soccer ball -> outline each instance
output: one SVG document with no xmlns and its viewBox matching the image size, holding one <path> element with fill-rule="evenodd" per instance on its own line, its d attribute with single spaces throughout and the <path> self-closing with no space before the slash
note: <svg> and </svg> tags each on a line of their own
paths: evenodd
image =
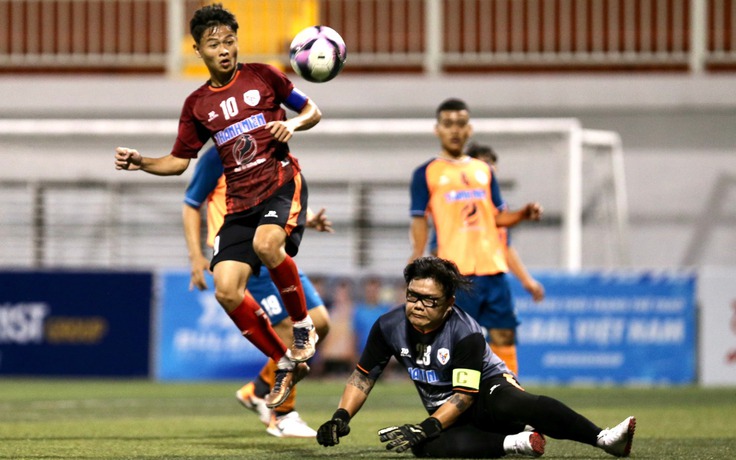
<svg viewBox="0 0 736 460">
<path fill-rule="evenodd" d="M 336 77 L 342 69 L 346 60 L 346 46 L 341 36 L 334 30 L 328 27 L 319 25 L 308 27 L 299 32 L 292 41 L 290 47 L 290 63 L 295 72 L 307 81 L 318 83 L 326 82 Z"/>
</svg>

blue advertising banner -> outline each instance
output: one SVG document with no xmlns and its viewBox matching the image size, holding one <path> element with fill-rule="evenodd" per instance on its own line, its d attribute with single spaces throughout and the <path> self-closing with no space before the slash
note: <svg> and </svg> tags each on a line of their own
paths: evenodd
<svg viewBox="0 0 736 460">
<path fill-rule="evenodd" d="M 243 336 L 216 300 L 212 289 L 213 281 L 209 276 L 207 282 L 211 289 L 206 291 L 189 290 L 190 276 L 188 271 L 168 270 L 159 272 L 160 288 L 157 333 L 158 339 L 156 361 L 156 377 L 162 380 L 248 379 L 256 376 L 266 361 L 266 357 Z"/>
<path fill-rule="evenodd" d="M 509 276 L 518 315 L 522 323 L 518 330 L 518 353 L 520 378 L 523 383 L 566 384 L 693 384 L 696 376 L 696 335 L 695 276 L 690 274 L 660 273 L 606 273 L 555 274 L 534 273 L 546 290 L 546 300 L 536 305 L 513 276 Z"/>
<path fill-rule="evenodd" d="M 147 376 L 149 372 L 149 359 L 152 277 L 151 273 L 113 272 L 0 272 L 0 375 L 89 376 Z"/>
</svg>

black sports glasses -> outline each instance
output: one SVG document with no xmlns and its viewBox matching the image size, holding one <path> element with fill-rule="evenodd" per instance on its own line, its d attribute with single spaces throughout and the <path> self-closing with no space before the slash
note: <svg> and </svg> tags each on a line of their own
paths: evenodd
<svg viewBox="0 0 736 460">
<path fill-rule="evenodd" d="M 407 290 L 406 295 L 406 301 L 412 303 L 421 302 L 424 307 L 431 308 L 435 308 L 439 306 L 439 303 L 442 297 L 432 297 L 428 295 L 422 295 L 412 291 Z"/>
</svg>

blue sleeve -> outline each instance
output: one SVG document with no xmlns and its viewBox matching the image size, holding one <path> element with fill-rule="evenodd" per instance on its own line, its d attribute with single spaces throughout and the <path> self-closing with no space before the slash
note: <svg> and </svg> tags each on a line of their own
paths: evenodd
<svg viewBox="0 0 736 460">
<path fill-rule="evenodd" d="M 304 293 L 307 306 L 307 311 L 320 306 L 324 306 L 324 302 L 321 297 L 319 293 L 305 273 L 303 273 L 299 268 L 299 273 L 300 279 L 302 283 Z"/>
<path fill-rule="evenodd" d="M 357 366 L 357 370 L 363 374 L 374 380 L 379 378 L 389 361 L 392 355 L 392 349 L 386 338 L 380 325 L 381 317 L 372 326 L 364 345 L 362 353 Z"/>
<path fill-rule="evenodd" d="M 212 191 L 216 188 L 218 181 L 224 170 L 217 148 L 213 146 L 200 156 L 196 164 L 193 176 L 187 187 L 185 194 L 184 203 L 194 208 L 200 208 Z"/>
<path fill-rule="evenodd" d="M 491 182 L 490 186 L 491 194 L 494 206 L 500 211 L 506 210 L 506 204 L 503 199 L 501 194 L 500 187 L 492 170 L 491 171 Z"/>
<path fill-rule="evenodd" d="M 300 112 L 308 102 L 308 97 L 298 89 L 294 88 L 286 99 L 284 103 L 291 110 L 296 112 Z"/>
<path fill-rule="evenodd" d="M 429 161 L 415 170 L 413 174 L 410 189 L 411 198 L 410 211 L 410 215 L 413 217 L 420 217 L 425 215 L 427 207 L 429 203 L 429 193 L 426 175 L 427 168 L 430 162 Z"/>
</svg>

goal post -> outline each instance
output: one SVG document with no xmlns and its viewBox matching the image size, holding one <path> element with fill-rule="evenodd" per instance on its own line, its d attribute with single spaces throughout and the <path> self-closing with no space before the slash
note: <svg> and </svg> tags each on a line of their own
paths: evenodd
<svg viewBox="0 0 736 460">
<path fill-rule="evenodd" d="M 490 144 L 499 154 L 500 178 L 515 185 L 503 191 L 505 199 L 513 205 L 537 199 L 545 208 L 546 217 L 540 226 L 533 224 L 521 226 L 532 235 L 533 250 L 523 256 L 531 266 L 559 267 L 575 272 L 585 266 L 619 266 L 628 264 L 628 214 L 622 142 L 617 132 L 585 129 L 577 118 L 473 118 L 473 141 Z M 290 141 L 312 187 L 309 201 L 320 207 L 326 192 L 330 217 L 344 227 L 343 235 L 327 238 L 311 235 L 319 249 L 303 248 L 303 267 L 323 272 L 330 267 L 356 272 L 392 270 L 403 266 L 408 256 L 408 183 L 413 169 L 438 151 L 433 118 L 366 118 L 362 119 L 323 119 L 315 128 L 299 134 Z M 177 133 L 177 121 L 158 119 L 0 119 L 0 158 L 6 155 L 0 181 L 5 181 L 19 199 L 23 192 L 17 181 L 27 180 L 32 185 L 44 180 L 76 182 L 93 180 L 110 183 L 134 182 L 160 188 L 165 183 L 140 175 L 121 174 L 112 168 L 112 152 L 117 145 L 137 147 L 146 155 L 166 155 Z M 179 184 L 162 196 L 149 198 L 150 217 L 178 225 L 180 217 L 156 215 L 164 207 L 155 200 L 177 200 Z M 162 251 L 154 263 L 172 266 L 182 262 L 169 254 L 176 251 L 151 242 L 151 251 Z M 590 259 L 603 246 L 610 252 L 604 261 Z M 130 232 L 136 233 L 140 218 L 131 214 Z M 77 243 L 112 247 L 118 243 L 99 241 Z M 95 225 L 117 226 L 120 222 L 105 223 L 95 215 Z M 125 254 L 116 253 L 110 260 L 127 260 Z M 23 239 L 23 230 L 15 229 L 14 237 Z M 128 264 L 144 263 L 131 255 Z M 355 200 L 355 190 L 368 194 Z M 33 221 L 36 217 L 23 215 L 23 221 Z M 101 230 L 95 234 L 99 240 L 107 233 Z M 362 251 L 368 252 L 372 257 L 355 256 Z M 525 242 L 523 231 L 515 241 Z M 361 241 L 378 236 L 382 241 Z M 166 184 L 185 181 L 176 177 Z M 361 232 L 360 225 L 367 225 L 369 230 Z M 13 263 L 23 263 L 19 254 Z M 132 213 L 133 204 L 123 208 Z M 359 215 L 358 208 L 371 215 Z M 534 253 L 547 253 L 535 259 Z M 107 193 L 116 193 L 113 185 Z M 13 212 L 27 212 L 22 207 Z M 24 245 L 40 244 L 35 240 Z"/>
<path fill-rule="evenodd" d="M 537 139 L 546 137 L 558 138 L 550 142 L 563 146 L 564 168 L 560 171 L 564 174 L 560 181 L 564 191 L 564 208 L 562 212 L 562 230 L 560 266 L 572 271 L 581 270 L 583 263 L 583 213 L 584 185 L 583 163 L 590 158 L 591 149 L 603 152 L 605 157 L 604 162 L 608 167 L 613 191 L 615 212 L 609 224 L 614 227 L 616 236 L 615 263 L 625 265 L 629 263 L 628 228 L 628 209 L 625 186 L 625 175 L 622 143 L 619 134 L 613 131 L 584 129 L 577 118 L 476 118 L 471 121 L 475 138 L 485 138 L 493 145 L 503 137 Z M 345 119 L 345 120 L 324 120 L 312 134 L 328 137 L 357 135 L 377 136 L 427 135 L 433 131 L 434 119 Z"/>
<path fill-rule="evenodd" d="M 613 131 L 585 129 L 583 133 L 583 147 L 600 148 L 608 152 L 610 164 L 612 186 L 614 194 L 615 206 L 615 216 L 614 221 L 616 229 L 618 261 L 619 265 L 628 266 L 630 262 L 630 255 L 628 197 L 626 187 L 623 146 L 620 135 Z"/>
</svg>

